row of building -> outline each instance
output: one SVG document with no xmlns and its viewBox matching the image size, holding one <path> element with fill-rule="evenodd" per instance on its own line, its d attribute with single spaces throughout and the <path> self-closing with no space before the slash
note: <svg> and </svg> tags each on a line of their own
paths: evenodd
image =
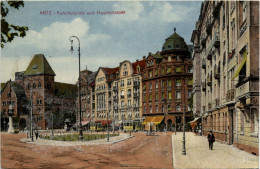
<svg viewBox="0 0 260 169">
<path fill-rule="evenodd" d="M 203 135 L 207 135 L 210 130 L 214 132 L 216 139 L 228 144 L 232 144 L 240 148 L 253 154 L 258 154 L 259 134 L 259 1 L 204 1 L 201 6 L 200 15 L 191 39 L 194 45 L 194 49 L 192 54 L 194 71 L 193 77 L 194 81 L 193 90 L 194 95 L 193 99 L 193 114 L 201 118 Z"/>
<path fill-rule="evenodd" d="M 56 82 L 54 81 L 55 74 L 44 55 L 40 54 L 34 56 L 26 71 L 22 72 L 15 72 L 15 81 L 9 81 L 1 85 L 1 112 L 5 124 L 8 123 L 9 102 L 11 101 L 13 106 L 15 122 L 19 124 L 20 129 L 24 129 L 28 124 L 29 111 L 33 111 L 34 123 L 39 129 L 46 129 L 51 127 L 53 114 L 55 115 L 54 124 L 57 127 L 63 127 L 65 118 L 71 118 L 76 116 L 77 124 L 79 124 L 79 107 L 81 107 L 82 125 L 90 127 L 90 124 L 101 123 L 106 126 L 107 119 L 119 127 L 131 125 L 133 130 L 141 130 L 148 124 L 154 124 L 154 129 L 163 130 L 167 122 L 168 130 L 176 125 L 181 126 L 183 122 L 183 111 L 187 112 L 187 122 L 192 115 L 192 61 L 191 57 L 192 47 L 187 45 L 182 37 L 178 35 L 175 28 L 174 33 L 166 39 L 161 51 L 154 54 L 150 53 L 139 60 L 132 62 L 127 60 L 120 62 L 118 67 L 111 68 L 105 67 L 100 67 L 97 71 L 93 72 L 86 69 L 80 72 L 80 98 L 77 89 L 78 81 L 75 85 Z M 31 109 L 31 98 L 33 102 Z M 81 106 L 78 105 L 80 99 Z"/>
</svg>

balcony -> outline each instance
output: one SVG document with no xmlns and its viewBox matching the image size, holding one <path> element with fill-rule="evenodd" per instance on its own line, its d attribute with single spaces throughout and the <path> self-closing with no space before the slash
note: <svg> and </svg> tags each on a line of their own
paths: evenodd
<svg viewBox="0 0 260 169">
<path fill-rule="evenodd" d="M 139 97 L 140 95 L 140 93 L 134 93 L 134 97 Z"/>
<path fill-rule="evenodd" d="M 226 102 L 236 101 L 234 100 L 235 98 L 235 89 L 230 89 L 232 90 L 228 90 L 226 96 Z"/>
<path fill-rule="evenodd" d="M 216 1 L 212 3 L 216 3 L 215 4 L 213 7 L 213 12 L 212 13 L 214 18 L 218 18 L 219 16 L 220 9 L 222 2 L 223 1 Z"/>
<path fill-rule="evenodd" d="M 216 66 L 215 64 L 214 71 L 214 75 L 215 79 L 218 79 L 219 81 L 220 77 L 220 65 Z"/>
<path fill-rule="evenodd" d="M 140 82 L 138 81 L 134 81 L 133 83 L 134 87 L 136 87 L 140 85 Z"/>
<path fill-rule="evenodd" d="M 204 57 L 202 60 L 202 68 L 205 69 L 206 69 L 206 61 Z"/>
<path fill-rule="evenodd" d="M 220 36 L 219 32 L 215 32 L 213 40 L 213 44 L 215 48 L 219 48 L 220 46 Z"/>
<path fill-rule="evenodd" d="M 205 93 L 206 89 L 206 83 L 204 82 L 202 82 L 202 89 Z"/>
</svg>

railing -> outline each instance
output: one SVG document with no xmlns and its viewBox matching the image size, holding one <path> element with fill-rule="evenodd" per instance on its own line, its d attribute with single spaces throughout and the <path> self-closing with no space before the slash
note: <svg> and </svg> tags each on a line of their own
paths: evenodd
<svg viewBox="0 0 260 169">
<path fill-rule="evenodd" d="M 226 102 L 234 101 L 235 97 L 235 89 L 230 89 L 232 90 L 228 90 L 226 96 Z"/>
<path fill-rule="evenodd" d="M 140 95 L 140 93 L 134 93 L 134 97 L 139 97 Z"/>
</svg>

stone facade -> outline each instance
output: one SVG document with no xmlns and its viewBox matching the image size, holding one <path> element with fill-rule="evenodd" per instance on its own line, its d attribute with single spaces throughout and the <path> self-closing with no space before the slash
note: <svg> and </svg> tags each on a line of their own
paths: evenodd
<svg viewBox="0 0 260 169">
<path fill-rule="evenodd" d="M 13 118 L 15 119 L 16 125 L 21 130 L 22 130 L 29 125 L 28 120 L 31 109 L 33 113 L 33 125 L 35 129 L 45 129 L 51 127 L 51 113 L 54 113 L 54 115 L 57 119 L 54 125 L 55 128 L 60 128 L 64 126 L 64 121 L 57 120 L 67 116 L 74 116 L 75 111 L 76 93 L 77 87 L 74 85 L 56 82 L 55 83 L 54 79 L 55 74 L 43 54 L 39 54 L 35 55 L 27 68 L 25 72 L 16 72 L 15 81 L 9 82 L 5 84 L 3 88 L 1 88 L 1 112 L 3 116 L 2 120 L 7 121 L 8 114 L 6 113 L 10 104 L 8 101 L 10 100 L 10 82 L 11 84 L 11 96 L 12 103 L 14 110 L 14 114 Z M 8 126 L 1 126 L 4 128 Z M 32 109 L 30 108 L 32 103 Z"/>
<path fill-rule="evenodd" d="M 197 92 L 201 94 L 201 105 L 200 114 L 203 119 L 203 134 L 207 134 L 212 129 L 217 139 L 228 144 L 233 144 L 246 151 L 258 155 L 258 145 L 259 141 L 258 132 L 259 117 L 258 113 L 259 99 L 259 24 L 259 2 L 245 1 L 206 1 L 202 3 L 200 16 L 193 33 L 192 40 L 195 46 L 199 46 L 200 50 L 193 50 L 194 56 L 200 58 L 200 64 L 194 64 L 194 69 L 198 70 L 198 66 L 203 69 L 199 72 L 195 72 L 201 76 L 201 91 Z M 194 81 L 199 80 L 198 76 L 194 75 Z"/>
</svg>

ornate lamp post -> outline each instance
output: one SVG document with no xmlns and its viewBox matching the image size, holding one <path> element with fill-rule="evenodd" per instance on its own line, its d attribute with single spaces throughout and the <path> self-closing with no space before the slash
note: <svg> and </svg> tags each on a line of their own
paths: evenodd
<svg viewBox="0 0 260 169">
<path fill-rule="evenodd" d="M 182 155 L 186 155 L 185 140 L 185 119 L 186 121 L 185 114 L 185 85 L 184 87 L 184 95 L 183 110 L 183 121 L 184 119 L 183 124 L 183 144 Z"/>
<path fill-rule="evenodd" d="M 79 84 L 78 88 L 79 104 L 79 113 L 80 117 L 79 130 L 79 141 L 83 141 L 83 137 L 82 126 L 81 111 L 81 97 L 80 93 L 81 89 L 81 85 L 80 70 L 80 54 L 81 56 L 80 51 L 80 42 L 79 38 L 75 36 L 71 36 L 69 39 L 71 43 L 71 50 L 69 51 L 73 52 L 74 51 L 73 48 L 73 42 L 72 38 L 76 38 L 78 41 L 79 45 L 78 49 L 79 63 L 79 73 L 78 86 Z M 77 122 L 77 119 L 76 120 Z"/>
<path fill-rule="evenodd" d="M 10 82 L 10 92 L 9 90 L 10 94 L 10 101 L 8 113 L 9 119 L 9 124 L 8 133 L 14 133 L 13 122 L 12 116 L 14 115 L 14 110 L 12 106 L 11 93 L 11 78 L 9 82 Z"/>
</svg>

